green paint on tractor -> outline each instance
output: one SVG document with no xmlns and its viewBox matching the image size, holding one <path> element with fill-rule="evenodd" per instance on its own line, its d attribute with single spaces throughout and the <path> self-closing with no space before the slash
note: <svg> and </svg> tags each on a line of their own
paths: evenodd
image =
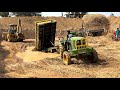
<svg viewBox="0 0 120 90">
<path fill-rule="evenodd" d="M 89 47 L 89 48 L 78 49 L 68 50 L 70 52 L 71 56 L 77 56 L 79 54 L 91 54 L 89 53 L 93 52 L 93 48 Z"/>
<path fill-rule="evenodd" d="M 87 38 L 83 37 L 77 36 L 75 32 L 71 33 L 73 32 L 69 33 L 68 35 L 72 34 L 72 36 L 71 37 L 67 36 L 67 39 L 62 40 L 60 41 L 62 46 L 62 50 L 59 51 L 61 51 L 60 54 L 61 52 L 61 57 L 62 57 L 64 62 L 66 63 L 64 64 L 68 64 L 72 61 L 69 59 L 73 56 L 77 56 L 83 54 L 88 55 L 85 57 L 88 57 L 91 62 L 96 62 L 98 57 L 97 58 L 97 53 L 94 48 L 93 48 L 89 46 L 88 47 L 88 42 Z"/>
</svg>

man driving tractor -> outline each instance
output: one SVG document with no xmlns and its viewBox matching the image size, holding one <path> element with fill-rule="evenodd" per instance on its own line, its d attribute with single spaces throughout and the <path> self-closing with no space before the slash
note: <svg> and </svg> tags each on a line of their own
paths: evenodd
<svg viewBox="0 0 120 90">
<path fill-rule="evenodd" d="M 71 35 L 70 30 L 66 31 L 68 32 L 67 38 L 67 42 L 68 46 L 67 49 L 70 49 L 70 44 L 71 46 L 70 39 L 72 37 L 72 33 Z"/>
</svg>

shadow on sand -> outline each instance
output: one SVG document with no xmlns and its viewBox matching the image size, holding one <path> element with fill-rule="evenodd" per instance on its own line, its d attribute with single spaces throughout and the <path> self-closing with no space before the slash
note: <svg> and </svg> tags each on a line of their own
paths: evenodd
<svg viewBox="0 0 120 90">
<path fill-rule="evenodd" d="M 0 35 L 0 78 L 8 78 L 10 77 L 4 74 L 7 72 L 5 68 L 6 65 L 4 60 L 5 60 L 8 55 L 9 54 L 11 53 L 7 50 L 5 50 L 1 44 L 2 40 Z"/>
<path fill-rule="evenodd" d="M 92 65 L 101 65 L 105 66 L 109 64 L 107 61 L 99 58 L 98 59 L 96 63 L 91 63 L 90 60 L 87 60 L 84 55 L 82 56 L 76 57 L 76 58 L 75 62 L 73 59 L 72 64 L 79 64 L 83 63 L 89 65 L 87 64 Z"/>
</svg>

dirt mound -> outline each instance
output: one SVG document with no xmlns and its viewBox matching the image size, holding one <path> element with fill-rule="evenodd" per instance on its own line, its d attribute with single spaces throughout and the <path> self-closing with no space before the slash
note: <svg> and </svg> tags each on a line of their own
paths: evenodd
<svg viewBox="0 0 120 90">
<path fill-rule="evenodd" d="M 99 14 L 86 14 L 88 15 L 83 15 L 85 16 L 81 19 L 84 20 L 85 26 L 85 28 L 91 30 L 95 29 L 99 29 L 103 28 L 108 29 L 109 21 L 106 17 L 106 16 Z"/>
<path fill-rule="evenodd" d="M 110 32 L 114 32 L 112 31 L 117 29 L 115 28 L 120 28 L 120 17 L 119 17 L 112 16 L 108 17 L 108 19 L 110 23 L 110 28 L 109 26 Z"/>
<path fill-rule="evenodd" d="M 8 54 L 4 52 L 6 55 L 0 54 L 1 55 L 1 59 L 2 61 L 4 60 L 5 66 L 2 67 L 0 66 L 0 76 L 1 78 L 5 77 L 20 78 L 29 78 L 33 77 L 40 78 L 56 78 L 54 77 L 63 78 L 119 78 L 120 76 L 120 59 L 119 61 L 120 55 L 119 56 L 120 50 L 120 45 L 119 47 L 120 42 L 112 41 L 108 36 L 104 36 L 92 37 L 88 36 L 88 38 L 89 46 L 93 47 L 96 49 L 99 58 L 98 63 L 92 64 L 83 62 L 82 59 L 78 64 L 64 65 L 62 60 L 58 58 L 61 56 L 58 54 L 48 54 L 50 53 L 36 52 L 37 51 L 32 52 L 34 44 L 34 40 L 27 40 L 27 39 L 23 42 L 18 42 L 14 43 L 3 41 L 1 43 L 1 52 L 3 52 L 3 48 L 4 49 L 10 52 Z M 16 54 L 20 54 L 18 58 L 14 57 Z M 0 65 L 2 65 L 4 65 L 1 61 L 0 63 L 1 63 Z M 19 57 L 21 58 L 21 56 L 23 60 L 20 60 Z M 3 74 L 5 75 L 1 75 L 1 73 Z M 53 57 L 52 55 L 53 55 L 55 56 Z"/>
<path fill-rule="evenodd" d="M 1 29 L 0 33 L 0 37 L 1 37 L 1 33 L 7 30 L 9 26 L 10 22 L 11 23 L 17 24 L 18 19 L 21 19 L 21 22 L 24 35 L 25 33 L 25 38 L 28 39 L 32 38 L 33 40 L 35 37 L 35 21 L 45 20 L 49 19 L 53 19 L 57 21 L 57 25 L 56 27 L 57 31 L 62 30 L 67 30 L 72 28 L 75 29 L 80 29 L 82 26 L 83 20 L 82 20 L 78 18 L 72 18 L 58 17 L 45 17 L 35 16 L 29 17 L 25 16 L 27 17 L 6 17 L 0 18 L 0 31 Z"/>
<path fill-rule="evenodd" d="M 17 24 L 17 20 L 20 19 L 21 19 L 22 23 L 22 26 L 24 30 L 28 29 L 29 30 L 34 30 L 35 28 L 35 21 L 45 20 L 49 19 L 53 19 L 57 21 L 57 30 L 65 29 L 74 28 L 80 28 L 82 25 L 82 20 L 78 18 L 79 19 L 75 18 L 71 18 L 57 17 L 45 17 L 35 16 L 29 17 L 25 16 L 27 17 L 6 17 L 0 18 L 0 29 L 8 29 L 8 25 L 11 23 Z"/>
<path fill-rule="evenodd" d="M 46 58 L 55 58 L 59 56 L 59 54 L 51 53 L 46 53 L 38 51 L 31 51 L 35 48 L 33 45 L 32 47 L 28 47 L 26 51 L 21 53 L 22 52 L 18 52 L 16 55 L 17 57 L 22 58 L 24 62 L 28 62 L 35 61 L 42 60 Z"/>
<path fill-rule="evenodd" d="M 17 24 L 18 23 L 18 19 L 20 19 L 22 23 L 22 26 L 23 30 L 30 29 L 30 30 L 34 30 L 34 24 L 35 22 L 34 21 L 44 20 L 44 18 L 42 17 L 2 17 L 4 18 L 0 18 L 0 29 L 8 29 L 9 25 L 9 24 L 13 23 L 11 24 Z"/>
</svg>

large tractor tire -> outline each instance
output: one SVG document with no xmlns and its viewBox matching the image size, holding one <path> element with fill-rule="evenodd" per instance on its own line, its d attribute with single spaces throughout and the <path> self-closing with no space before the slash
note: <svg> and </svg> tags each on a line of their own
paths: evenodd
<svg viewBox="0 0 120 90">
<path fill-rule="evenodd" d="M 89 57 L 88 57 L 91 63 L 96 63 L 98 60 L 98 55 L 95 49 L 94 48 L 93 52 L 90 53 Z"/>
<path fill-rule="evenodd" d="M 70 52 L 65 51 L 63 54 L 63 62 L 66 66 L 67 65 L 71 64 L 71 57 L 69 53 Z"/>
</svg>

